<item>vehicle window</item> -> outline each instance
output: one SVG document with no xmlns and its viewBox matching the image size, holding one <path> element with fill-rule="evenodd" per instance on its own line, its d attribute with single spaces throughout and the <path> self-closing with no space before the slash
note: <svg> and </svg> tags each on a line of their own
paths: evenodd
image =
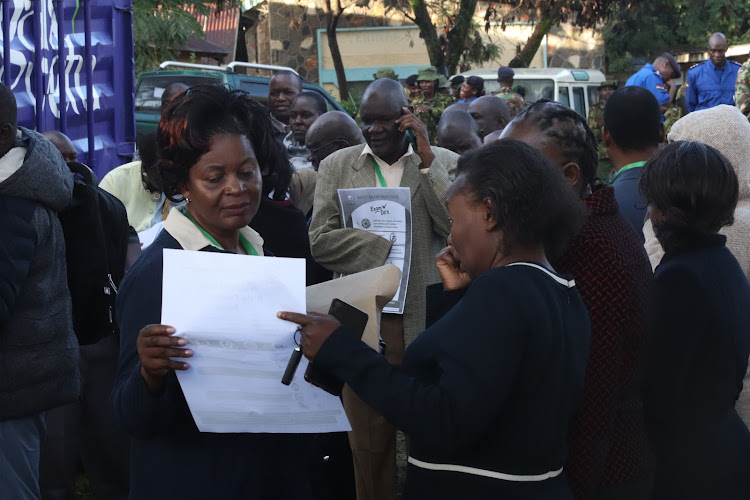
<svg viewBox="0 0 750 500">
<path fill-rule="evenodd" d="M 267 79 L 265 82 L 260 82 L 248 80 L 241 80 L 240 83 L 240 89 L 245 91 L 249 93 L 253 98 L 259 102 L 264 104 L 267 102 L 269 86 Z"/>
<path fill-rule="evenodd" d="M 589 109 L 598 103 L 600 99 L 599 92 L 599 85 L 591 85 L 587 87 L 588 99 L 589 105 Z"/>
<path fill-rule="evenodd" d="M 183 83 L 189 86 L 205 83 L 221 82 L 219 78 L 203 76 L 165 75 L 153 75 L 141 79 L 136 90 L 135 101 L 135 111 L 139 113 L 160 113 L 162 95 L 166 87 L 174 83 Z"/>
<path fill-rule="evenodd" d="M 516 78 L 514 81 L 514 87 L 518 93 L 524 96 L 524 99 L 527 104 L 531 104 L 541 99 L 554 100 L 554 82 L 550 79 L 526 79 Z M 486 89 L 487 87 L 487 83 L 485 83 Z"/>
<path fill-rule="evenodd" d="M 321 95 L 324 99 L 326 103 L 327 109 L 329 111 L 338 109 L 331 101 L 331 97 L 322 92 L 317 88 L 304 86 L 302 90 L 307 91 L 315 92 Z"/>
<path fill-rule="evenodd" d="M 569 91 L 569 87 L 565 86 L 560 86 L 559 89 L 559 94 L 557 102 L 567 107 L 570 107 Z"/>
<path fill-rule="evenodd" d="M 580 115 L 586 117 L 585 104 L 584 87 L 573 87 L 573 109 Z"/>
<path fill-rule="evenodd" d="M 490 95 L 499 91 L 499 83 L 495 80 L 484 79 L 485 94 Z"/>
</svg>

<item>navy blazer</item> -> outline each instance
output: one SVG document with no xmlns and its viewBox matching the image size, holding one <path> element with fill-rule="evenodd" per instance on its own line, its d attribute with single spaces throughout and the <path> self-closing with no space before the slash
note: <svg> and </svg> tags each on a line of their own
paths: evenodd
<svg viewBox="0 0 750 500">
<path fill-rule="evenodd" d="M 494 473 L 529 476 L 559 471 L 565 462 L 568 423 L 582 392 L 590 335 L 589 316 L 573 283 L 542 270 L 522 264 L 488 270 L 471 284 L 464 296 L 406 349 L 401 368 L 390 365 L 378 353 L 339 329 L 323 343 L 313 363 L 345 379 L 359 397 L 410 436 L 410 454 L 405 499 L 539 498 L 562 499 L 573 497 L 562 474 L 538 482 L 517 482 L 460 472 L 432 470 L 436 464 L 473 468 Z M 428 309 L 435 307 L 434 298 L 428 292 Z"/>
<path fill-rule="evenodd" d="M 119 366 L 112 394 L 114 413 L 119 423 L 133 436 L 130 498 L 136 500 L 175 498 L 190 499 L 267 499 L 294 500 L 311 498 L 306 470 L 307 451 L 311 438 L 305 435 L 289 434 L 224 434 L 202 433 L 197 429 L 174 371 L 167 375 L 163 394 L 156 396 L 150 394 L 140 374 L 141 365 L 136 346 L 137 335 L 145 325 L 161 323 L 163 248 L 182 249 L 177 240 L 164 230 L 137 260 L 122 282 L 117 299 L 118 320 L 121 332 Z M 209 245 L 200 251 L 222 251 Z"/>
<path fill-rule="evenodd" d="M 741 389 L 750 353 L 750 323 L 747 316 L 750 309 L 750 285 L 735 258 L 725 246 L 726 236 L 713 235 L 696 238 L 680 251 L 668 251 L 655 271 L 654 315 L 650 331 L 644 390 L 647 429 L 652 441 L 656 461 L 654 498 L 741 500 L 750 497 L 750 432 L 733 407 Z"/>
</svg>

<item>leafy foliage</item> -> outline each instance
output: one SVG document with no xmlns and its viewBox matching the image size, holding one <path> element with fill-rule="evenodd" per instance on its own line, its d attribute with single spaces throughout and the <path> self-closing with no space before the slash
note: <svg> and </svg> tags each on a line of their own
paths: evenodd
<svg viewBox="0 0 750 500">
<path fill-rule="evenodd" d="M 416 24 L 420 29 L 420 37 L 424 39 L 432 65 L 451 74 L 477 64 L 497 59 L 500 54 L 500 47 L 493 43 L 487 43 L 482 36 L 482 26 L 473 19 L 477 6 L 477 0 L 458 0 L 450 1 L 428 0 L 384 0 L 387 9 L 394 9 Z"/>
<path fill-rule="evenodd" d="M 666 50 L 687 49 L 699 49 L 707 46 L 708 36 L 715 31 L 723 32 L 731 44 L 750 42 L 750 2 L 731 0 L 651 0 L 621 4 L 615 9 L 605 26 L 603 32 L 609 73 L 624 73 L 632 70 L 631 57 L 652 58 Z"/>
<path fill-rule="evenodd" d="M 491 2 L 485 15 L 486 30 L 492 20 L 498 21 L 503 29 L 510 23 L 520 21 L 529 21 L 534 22 L 534 30 L 526 43 L 509 64 L 512 67 L 526 67 L 533 58 L 545 36 L 553 26 L 565 23 L 570 23 L 574 26 L 583 29 L 589 29 L 594 28 L 607 18 L 611 13 L 621 2 L 617 0 L 501 0 L 496 2 Z"/>
<path fill-rule="evenodd" d="M 348 99 L 343 99 L 340 101 L 343 108 L 346 113 L 356 120 L 359 113 L 359 109 L 361 98 L 355 90 L 349 91 L 349 95 Z"/>
<path fill-rule="evenodd" d="M 136 74 L 153 69 L 161 62 L 175 57 L 175 47 L 185 44 L 188 38 L 192 35 L 202 38 L 204 34 L 201 26 L 193 15 L 187 9 L 192 6 L 197 14 L 209 14 L 209 4 L 201 2 L 187 2 L 179 0 L 137 0 L 133 4 L 135 58 Z"/>
</svg>

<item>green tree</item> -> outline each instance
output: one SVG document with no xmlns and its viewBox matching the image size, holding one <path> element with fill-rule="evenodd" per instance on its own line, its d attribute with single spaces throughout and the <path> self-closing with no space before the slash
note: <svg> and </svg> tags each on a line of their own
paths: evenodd
<svg viewBox="0 0 750 500">
<path fill-rule="evenodd" d="M 489 61 L 497 58 L 499 54 L 499 47 L 491 43 L 485 43 L 481 35 L 482 26 L 475 21 L 474 17 L 478 4 L 478 0 L 460 0 L 450 1 L 428 0 L 384 0 L 387 8 L 399 11 L 402 15 L 416 24 L 420 31 L 420 37 L 424 40 L 431 63 L 438 71 L 453 74 L 459 69 L 467 68 L 471 64 Z"/>
<path fill-rule="evenodd" d="M 209 5 L 202 2 L 194 2 L 179 0 L 136 0 L 133 4 L 135 60 L 136 74 L 153 69 L 162 61 L 175 58 L 175 47 L 185 44 L 191 34 L 203 39 L 204 34 L 201 26 L 193 15 L 186 9 L 193 7 L 196 14 L 209 14 Z"/>
<path fill-rule="evenodd" d="M 549 32 L 552 27 L 568 22 L 577 28 L 586 29 L 595 28 L 598 24 L 607 19 L 614 8 L 622 3 L 616 0 L 502 0 L 492 3 L 486 16 L 487 21 L 492 18 L 499 19 L 503 27 L 508 24 L 517 21 L 530 21 L 534 23 L 534 29 L 529 38 L 509 64 L 510 67 L 527 67 L 538 50 L 544 38 Z"/>
<path fill-rule="evenodd" d="M 750 41 L 750 2 L 731 0 L 651 0 L 647 2 L 635 2 L 620 5 L 614 8 L 603 30 L 608 71 L 612 73 L 624 73 L 632 70 L 631 57 L 642 57 L 650 59 L 667 50 L 690 49 L 700 49 L 706 47 L 709 34 L 715 31 L 721 31 L 728 37 L 730 44 L 742 43 Z"/>
<path fill-rule="evenodd" d="M 350 97 L 343 61 L 339 46 L 336 32 L 340 18 L 348 8 L 358 3 L 354 1 L 330 0 L 323 0 L 323 10 L 326 22 L 326 29 L 327 39 L 336 75 L 338 85 L 340 100 L 343 103 L 349 101 Z"/>
<path fill-rule="evenodd" d="M 424 39 L 431 63 L 440 69 L 444 68 L 452 74 L 462 62 L 476 63 L 492 60 L 498 56 L 498 47 L 476 45 L 481 39 L 478 34 L 482 27 L 475 22 L 478 4 L 477 0 L 456 0 L 450 1 L 428 0 L 385 0 L 388 6 L 398 9 L 420 28 L 420 37 Z M 621 3 L 616 0 L 501 0 L 488 2 L 484 13 L 485 31 L 489 30 L 490 21 L 499 21 L 502 28 L 516 21 L 529 21 L 534 23 L 534 31 L 509 64 L 513 67 L 526 67 L 533 58 L 545 36 L 553 26 L 568 22 L 580 28 L 593 28 L 607 17 L 613 6 Z"/>
</svg>

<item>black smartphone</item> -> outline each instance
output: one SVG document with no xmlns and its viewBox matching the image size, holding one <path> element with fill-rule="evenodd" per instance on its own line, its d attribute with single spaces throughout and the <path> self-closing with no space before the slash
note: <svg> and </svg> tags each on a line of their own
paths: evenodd
<svg viewBox="0 0 750 500">
<path fill-rule="evenodd" d="M 345 331 L 360 340 L 368 321 L 368 315 L 362 311 L 338 299 L 334 299 L 329 309 L 328 314 L 334 317 L 343 325 L 347 327 Z M 338 377 L 323 370 L 316 368 L 312 362 L 307 367 L 304 377 L 306 381 L 336 396 L 340 396 L 345 382 Z"/>
<path fill-rule="evenodd" d="M 405 133 L 407 140 L 411 145 L 415 153 L 417 153 L 417 141 L 416 136 L 413 130 L 409 129 L 408 128 L 405 132 Z M 410 106 L 409 109 L 412 114 L 413 112 L 413 107 Z M 406 114 L 406 113 L 402 111 L 402 116 Z"/>
</svg>

